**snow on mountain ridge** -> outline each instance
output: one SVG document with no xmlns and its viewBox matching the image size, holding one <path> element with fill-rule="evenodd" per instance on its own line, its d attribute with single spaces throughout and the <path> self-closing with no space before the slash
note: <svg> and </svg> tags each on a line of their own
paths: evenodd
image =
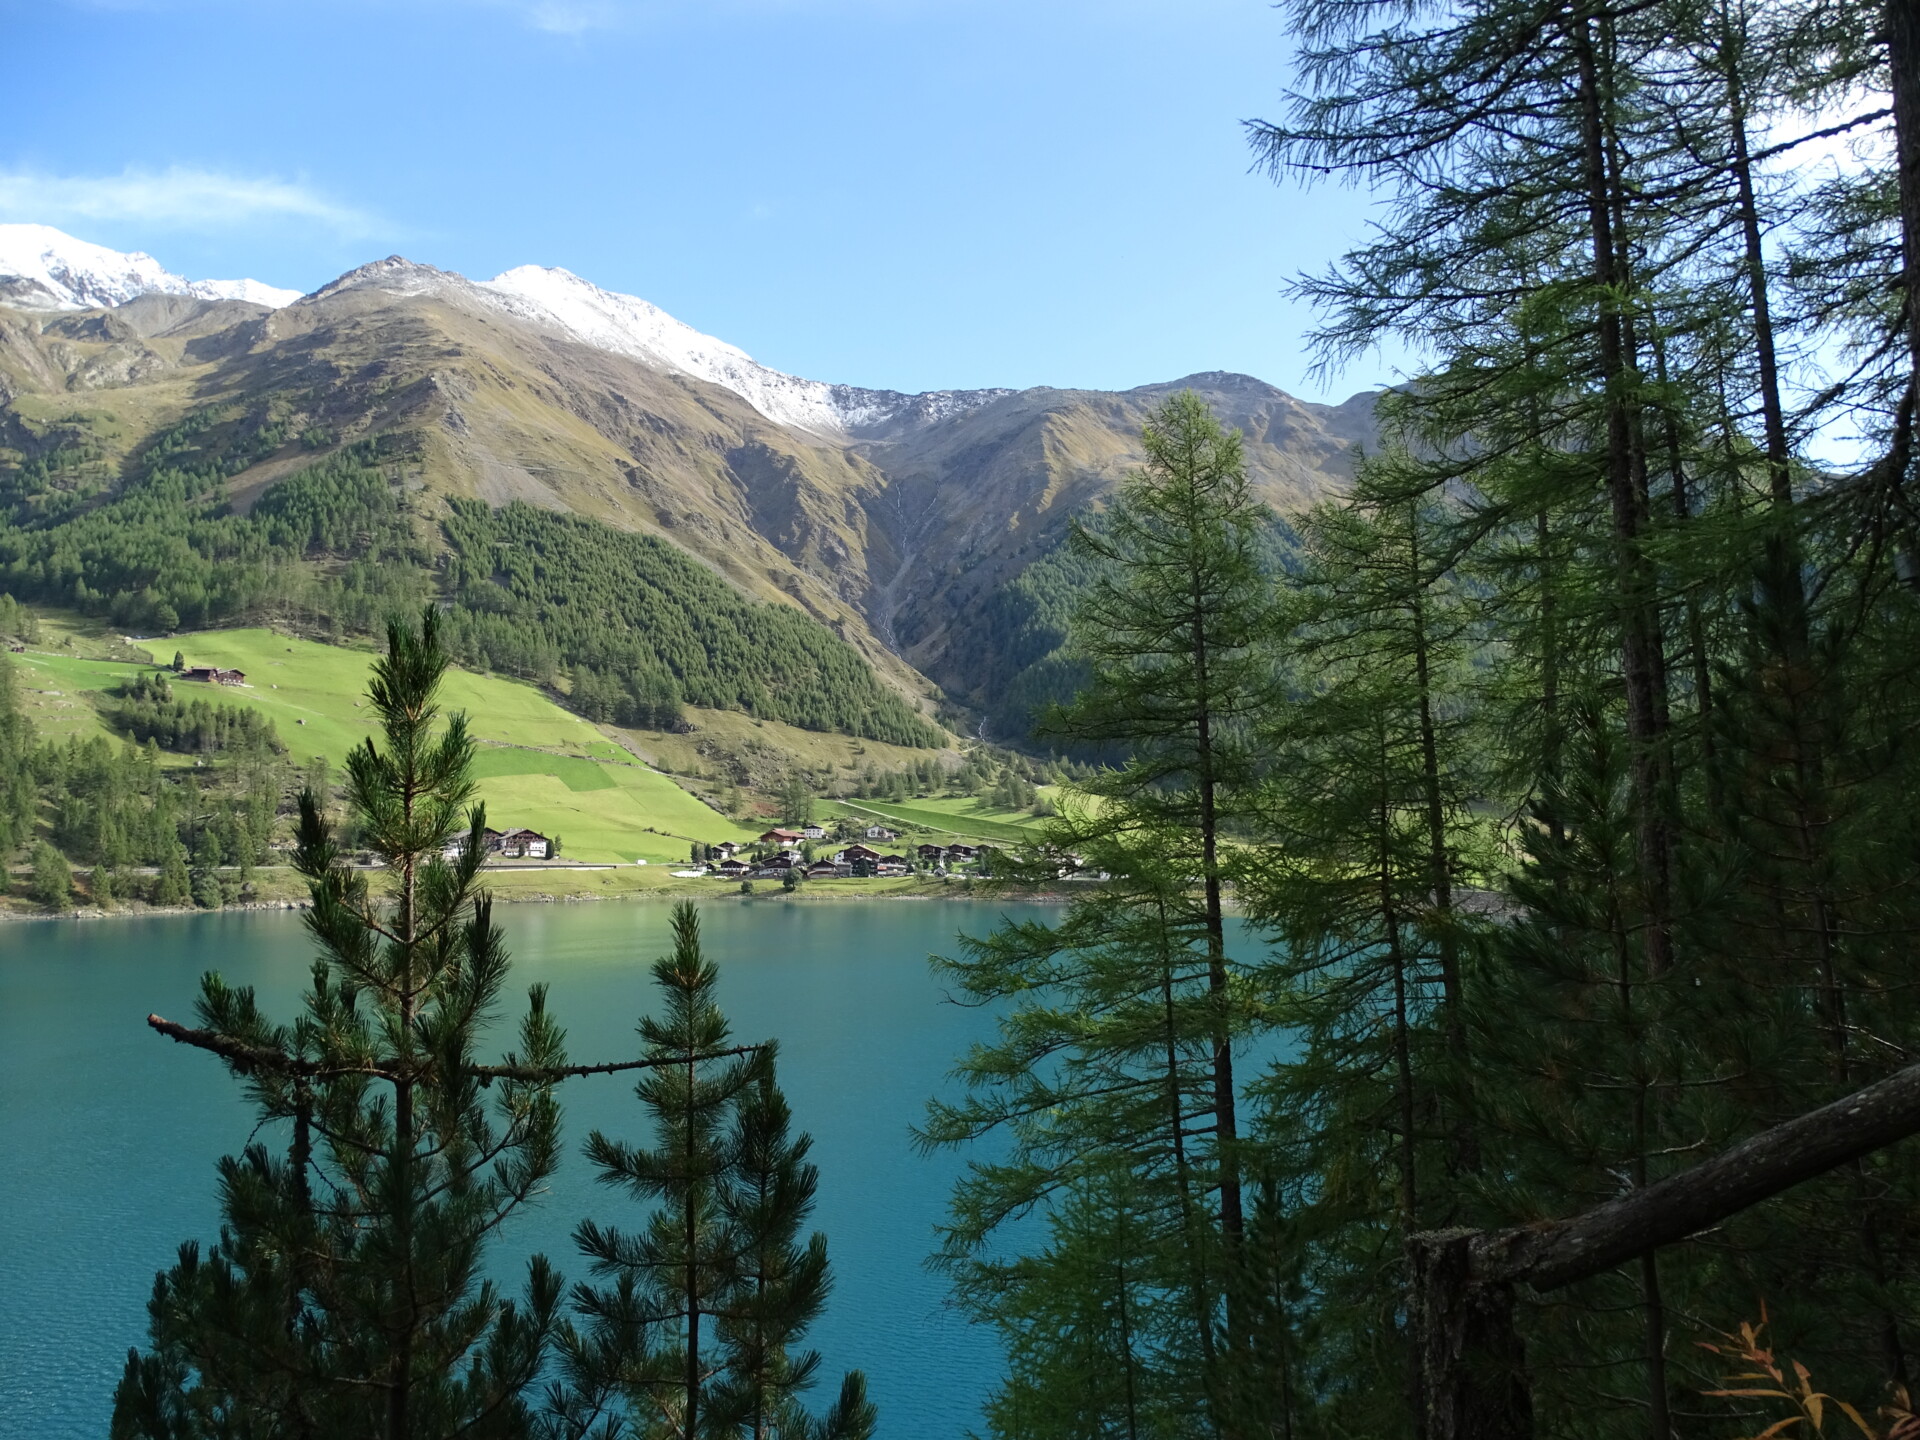
<svg viewBox="0 0 1920 1440">
<path fill-rule="evenodd" d="M 963 413 L 1013 392 L 1007 390 L 937 391 L 914 395 L 809 380 L 763 366 L 734 345 L 702 333 L 641 298 L 603 289 L 563 269 L 524 265 L 481 282 L 395 256 L 358 267 L 313 293 L 316 300 L 352 288 L 376 288 L 396 294 L 456 293 L 577 342 L 718 385 L 740 396 L 770 420 L 841 442 L 899 424 L 924 424 Z M 151 292 L 214 300 L 240 300 L 278 309 L 304 297 L 251 279 L 191 281 L 171 272 L 145 252 L 121 252 L 74 238 L 50 226 L 0 223 L 0 297 L 23 308 L 65 310 L 109 308 Z"/>
<path fill-rule="evenodd" d="M 773 421 L 839 440 L 913 412 L 917 418 L 937 418 L 971 409 L 1009 392 L 1004 390 L 931 392 L 912 396 L 804 379 L 763 366 L 737 347 L 699 331 L 638 297 L 607 291 L 563 269 L 527 265 L 479 283 L 481 289 L 521 302 L 581 343 L 713 383 L 737 394 Z"/>
<path fill-rule="evenodd" d="M 148 293 L 167 293 L 212 300 L 233 299 L 279 308 L 299 298 L 301 292 L 272 287 L 251 279 L 192 281 L 168 271 L 145 252 L 120 252 L 82 241 L 49 226 L 30 224 L 0 224 L 0 276 L 11 276 L 30 282 L 51 297 L 53 309 L 109 308 Z"/>
</svg>

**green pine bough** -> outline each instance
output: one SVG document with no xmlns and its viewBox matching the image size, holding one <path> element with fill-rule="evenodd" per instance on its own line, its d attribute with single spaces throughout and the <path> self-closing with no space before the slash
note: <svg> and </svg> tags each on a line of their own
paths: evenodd
<svg viewBox="0 0 1920 1440">
<path fill-rule="evenodd" d="M 472 746 L 462 714 L 442 715 L 434 697 L 449 663 L 435 607 L 416 630 L 394 624 L 368 691 L 381 731 L 348 756 L 343 787 L 363 847 L 382 862 L 376 873 L 349 864 L 314 791 L 303 792 L 296 864 L 312 888 L 307 929 L 320 948 L 301 1015 L 278 1024 L 216 973 L 204 977 L 195 1027 L 149 1015 L 156 1033 L 218 1057 L 246 1088 L 264 1137 L 221 1162 L 222 1233 L 210 1247 L 189 1241 L 153 1288 L 147 1349 L 131 1353 L 115 1396 L 112 1433 L 119 1440 L 203 1440 L 248 1433 L 421 1440 L 467 1434 L 564 1440 L 780 1434 L 867 1440 L 875 1420 L 858 1371 L 817 1419 L 800 1407 L 820 1360 L 798 1347 L 828 1288 L 824 1238 L 799 1239 L 817 1180 L 775 1083 L 772 1045 L 734 1044 L 711 998 L 715 972 L 700 955 L 695 907 L 675 910 L 676 953 L 656 966 L 670 1020 L 643 1020 L 640 1058 L 572 1064 L 541 985 L 529 989 L 514 1048 L 495 1061 L 476 1054 L 480 1030 L 500 1007 L 509 959 L 480 879 L 485 858 L 485 809 L 472 803 Z M 663 1136 L 659 1152 L 626 1149 L 595 1135 L 589 1157 L 633 1169 L 643 1235 L 688 1239 L 688 1292 L 623 1275 L 610 1294 L 567 1286 L 544 1255 L 532 1259 L 516 1296 L 481 1278 L 490 1242 L 562 1163 L 556 1086 L 579 1075 L 638 1071 L 641 1095 Z M 584 1223 L 579 1241 L 596 1268 L 627 1254 L 612 1231 Z M 660 1375 L 670 1372 L 681 1388 L 663 1403 Z"/>
</svg>

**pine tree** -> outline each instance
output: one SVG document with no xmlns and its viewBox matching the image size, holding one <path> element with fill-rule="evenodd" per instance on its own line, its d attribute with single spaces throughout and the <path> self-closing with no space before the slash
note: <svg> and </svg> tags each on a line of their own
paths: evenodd
<svg viewBox="0 0 1920 1440">
<path fill-rule="evenodd" d="M 35 739 L 31 721 L 21 708 L 12 657 L 0 653 L 0 856 L 9 860 L 31 835 L 38 803 L 33 781 Z"/>
<path fill-rule="evenodd" d="M 70 866 L 60 851 L 43 839 L 34 845 L 31 857 L 32 874 L 30 884 L 30 895 L 49 910 L 61 913 L 71 908 L 73 883 Z"/>
<path fill-rule="evenodd" d="M 802 772 L 796 770 L 789 773 L 782 785 L 780 799 L 782 817 L 792 826 L 812 825 L 814 817 L 814 797 L 808 779 Z"/>
<path fill-rule="evenodd" d="M 719 1199 L 735 1243 L 731 1293 L 717 1315 L 717 1334 L 725 1359 L 725 1375 L 716 1387 L 715 1407 L 753 1440 L 792 1436 L 796 1440 L 867 1440 L 876 1420 L 860 1371 L 847 1372 L 834 1404 L 816 1421 L 801 1409 L 798 1398 L 812 1385 L 821 1362 L 817 1351 L 794 1351 L 827 1301 L 831 1285 L 825 1236 L 816 1231 L 802 1245 L 799 1236 L 814 1206 L 818 1169 L 806 1159 L 812 1143 L 808 1135 L 792 1136 L 790 1108 L 776 1085 L 770 1056 L 763 1072 L 741 1096 L 735 1110 L 732 1151 L 735 1164 Z"/>
<path fill-rule="evenodd" d="M 313 888 L 307 928 L 322 948 L 303 1015 L 290 1026 L 270 1022 L 252 996 L 209 973 L 199 1003 L 202 1030 L 158 1022 L 165 1033 L 222 1057 L 247 1087 L 263 1122 L 292 1129 L 284 1160 L 259 1143 L 222 1162 L 223 1229 L 215 1246 L 183 1245 L 179 1263 L 158 1278 L 150 1307 L 151 1350 L 130 1355 L 115 1401 L 116 1438 L 296 1433 L 415 1440 L 476 1432 L 511 1435 L 526 1424 L 524 1393 L 539 1376 L 559 1317 L 560 1281 L 540 1258 L 530 1265 L 524 1298 L 510 1301 L 479 1274 L 488 1237 L 552 1174 L 559 1146 L 552 1083 L 564 1071 L 560 1037 L 535 986 L 520 1028 L 520 1052 L 498 1067 L 475 1064 L 471 1050 L 505 983 L 507 956 L 479 880 L 485 813 L 469 802 L 472 745 L 460 714 L 441 721 L 435 697 L 447 664 L 431 607 L 417 633 L 395 624 L 368 691 L 385 744 L 366 741 L 348 757 L 346 790 L 366 846 L 383 859 L 391 891 L 376 897 L 365 872 L 346 867 L 315 795 L 302 794 L 297 864 Z"/>
<path fill-rule="evenodd" d="M 667 1002 L 665 1018 L 643 1017 L 639 1029 L 649 1058 L 668 1063 L 641 1078 L 635 1091 L 655 1124 L 659 1144 L 653 1150 L 614 1140 L 597 1130 L 588 1138 L 587 1153 L 605 1182 L 622 1185 L 641 1204 L 655 1206 L 644 1230 L 635 1233 L 584 1221 L 575 1237 L 597 1273 L 618 1276 L 617 1288 L 582 1297 L 588 1313 L 597 1317 L 635 1314 L 647 1347 L 620 1379 L 641 1413 L 667 1415 L 673 1436 L 695 1440 L 713 1427 L 703 1405 L 719 1363 L 710 1344 L 714 1313 L 721 1307 L 733 1257 L 718 1194 L 733 1160 L 726 1121 L 729 1109 L 759 1075 L 758 1057 L 737 1055 L 714 1067 L 702 1059 L 726 1048 L 730 1030 L 714 999 L 718 975 L 701 951 L 697 908 L 684 901 L 672 913 L 674 953 L 656 962 L 653 974 Z"/>
<path fill-rule="evenodd" d="M 717 970 L 703 955 L 697 906 L 682 901 L 672 912 L 673 952 L 652 967 L 666 1004 L 663 1017 L 643 1017 L 639 1027 L 650 1066 L 635 1090 L 654 1127 L 656 1146 L 636 1146 L 593 1131 L 585 1149 L 603 1178 L 651 1209 L 642 1230 L 626 1230 L 587 1220 L 576 1231 L 577 1244 L 611 1286 L 577 1288 L 575 1302 L 585 1325 L 565 1342 L 565 1383 L 555 1388 L 549 1415 L 556 1434 L 679 1440 L 740 1435 L 822 1440 L 867 1440 L 875 1421 L 859 1371 L 847 1374 L 837 1402 L 815 1421 L 796 1402 L 819 1368 L 817 1354 L 793 1351 L 825 1300 L 829 1284 L 824 1237 L 797 1242 L 817 1185 L 807 1137 L 789 1138 L 789 1111 L 775 1083 L 772 1046 L 729 1046 L 730 1029 L 716 1002 Z"/>
<path fill-rule="evenodd" d="M 192 898 L 192 879 L 186 865 L 184 851 L 176 838 L 169 834 L 164 838 L 162 857 L 157 877 L 150 893 L 150 903 L 157 907 L 177 907 L 187 904 Z"/>
</svg>

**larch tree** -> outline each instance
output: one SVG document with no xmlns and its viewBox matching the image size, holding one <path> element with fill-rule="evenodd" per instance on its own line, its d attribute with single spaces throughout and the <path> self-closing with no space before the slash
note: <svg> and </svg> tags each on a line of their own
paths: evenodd
<svg viewBox="0 0 1920 1440">
<path fill-rule="evenodd" d="M 1086 786 L 1106 804 L 1095 823 L 1116 832 L 1142 825 L 1191 836 L 1214 1017 L 1212 1059 L 1213 1125 L 1219 1160 L 1219 1226 L 1231 1250 L 1245 1226 L 1237 1157 L 1238 1115 L 1233 1066 L 1231 976 L 1223 897 L 1236 865 L 1226 840 L 1233 826 L 1251 814 L 1257 766 L 1248 725 L 1273 697 L 1268 641 L 1273 617 L 1271 583 L 1262 562 L 1259 528 L 1270 519 L 1249 488 L 1240 436 L 1224 429 L 1199 396 L 1185 390 L 1162 403 L 1142 429 L 1147 468 L 1127 479 L 1099 526 L 1075 525 L 1073 545 L 1098 564 L 1097 576 L 1074 612 L 1071 643 L 1088 668 L 1089 680 L 1071 702 L 1048 713 L 1039 732 L 1079 745 L 1123 749 L 1127 759 Z"/>
</svg>

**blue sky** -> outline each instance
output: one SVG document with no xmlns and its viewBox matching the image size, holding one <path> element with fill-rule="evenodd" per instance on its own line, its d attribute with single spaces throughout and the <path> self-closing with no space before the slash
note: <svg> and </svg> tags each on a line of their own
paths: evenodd
<svg viewBox="0 0 1920 1440">
<path fill-rule="evenodd" d="M 1365 203 L 1340 188 L 1279 186 L 1252 172 L 1240 121 L 1278 113 L 1289 44 L 1283 14 L 1258 0 L 189 0 L 0 0 L 10 64 L 0 99 L 0 219 L 42 221 L 114 248 L 147 250 L 178 273 L 312 288 L 353 265 L 394 252 L 481 278 L 521 263 L 556 265 L 649 300 L 779 368 L 820 379 L 902 389 L 1038 384 L 1125 387 L 1213 368 L 1248 371 L 1307 398 L 1338 398 L 1394 377 L 1385 361 L 1315 378 L 1303 338 L 1314 317 L 1281 291 L 1296 271 L 1321 268 L 1363 232 Z"/>
</svg>

